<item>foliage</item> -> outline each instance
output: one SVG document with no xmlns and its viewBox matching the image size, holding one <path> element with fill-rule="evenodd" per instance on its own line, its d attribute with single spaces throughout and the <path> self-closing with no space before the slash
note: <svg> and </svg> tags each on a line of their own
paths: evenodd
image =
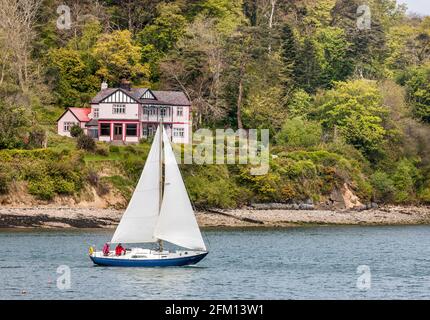
<svg viewBox="0 0 430 320">
<path fill-rule="evenodd" d="M 136 83 L 142 83 L 149 78 L 150 74 L 149 65 L 141 63 L 141 59 L 142 51 L 141 47 L 135 44 L 132 38 L 131 32 L 127 30 L 120 31 L 115 31 L 110 34 L 104 34 L 100 36 L 93 49 L 92 53 L 98 65 L 98 69 L 96 73 L 99 77 L 108 81 L 112 84 L 119 84 L 122 79 L 128 79 L 132 80 Z"/>
<path fill-rule="evenodd" d="M 285 121 L 282 128 L 276 136 L 276 140 L 278 144 L 284 145 L 292 147 L 309 147 L 317 145 L 321 142 L 322 135 L 322 131 L 321 126 L 318 122 L 307 121 L 300 118 L 293 118 Z"/>
<path fill-rule="evenodd" d="M 14 1 L 5 1 L 0 14 L 0 149 L 0 192 L 9 192 L 14 181 L 26 181 L 29 192 L 41 199 L 51 199 L 58 195 L 78 195 L 88 183 L 101 195 L 116 189 L 127 198 L 139 176 L 149 149 L 148 140 L 130 147 L 110 146 L 81 137 L 79 142 L 56 135 L 56 121 L 67 106 L 85 107 L 99 90 L 101 81 L 108 81 L 110 87 L 117 86 L 124 77 L 135 85 L 164 90 L 181 90 L 192 102 L 193 127 L 269 129 L 271 138 L 270 173 L 265 176 L 250 176 L 248 167 L 243 165 L 183 166 L 184 176 L 192 198 L 199 207 L 232 207 L 258 201 L 289 201 L 306 200 L 323 201 L 346 183 L 364 201 L 407 203 L 430 202 L 430 94 L 430 18 L 405 14 L 405 7 L 392 0 L 367 0 L 371 10 L 371 30 L 357 28 L 357 8 L 363 1 L 309 0 L 282 1 L 278 0 L 168 0 L 143 0 L 139 1 L 75 1 L 71 29 L 56 29 L 56 1 L 42 1 L 40 9 L 29 6 L 30 17 L 11 10 Z M 93 179 L 87 178 L 89 168 L 104 173 Z"/>
<path fill-rule="evenodd" d="M 386 116 L 387 111 L 382 104 L 382 98 L 376 83 L 364 80 L 357 80 L 352 82 L 338 82 L 333 89 L 328 91 L 318 99 L 314 117 L 320 120 L 324 128 L 333 132 L 335 139 L 338 132 L 346 141 L 362 151 L 366 156 L 370 157 L 380 151 L 380 147 L 387 133 L 382 124 Z"/>
<path fill-rule="evenodd" d="M 30 130 L 29 135 L 27 147 L 28 146 L 31 148 L 40 148 L 44 146 L 47 137 L 46 136 L 46 131 L 41 127 L 35 127 Z"/>
<path fill-rule="evenodd" d="M 70 134 L 71 136 L 76 138 L 84 134 L 84 132 L 82 128 L 81 128 L 79 124 L 74 124 L 70 129 Z"/>
<path fill-rule="evenodd" d="M 416 117 L 425 122 L 430 123 L 430 63 L 422 67 L 416 67 L 409 70 L 400 78 L 400 82 L 406 86 L 408 99 L 412 103 Z"/>
<path fill-rule="evenodd" d="M 28 123 L 27 113 L 25 108 L 10 104 L 4 101 L 0 100 L 0 149 L 13 148 L 23 146 L 24 139 L 24 135 L 26 131 L 25 127 Z"/>
<path fill-rule="evenodd" d="M 9 169 L 6 165 L 2 164 L 0 164 L 0 194 L 5 194 L 9 192 L 10 187 L 12 180 L 12 175 Z"/>
<path fill-rule="evenodd" d="M 82 149 L 87 151 L 94 152 L 96 149 L 96 144 L 93 138 L 90 137 L 86 135 L 80 135 L 77 139 L 77 147 L 78 149 Z"/>
</svg>

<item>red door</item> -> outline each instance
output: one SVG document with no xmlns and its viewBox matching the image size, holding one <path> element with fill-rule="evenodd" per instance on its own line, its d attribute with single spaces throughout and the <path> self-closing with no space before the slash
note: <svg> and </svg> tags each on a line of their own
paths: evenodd
<svg viewBox="0 0 430 320">
<path fill-rule="evenodd" d="M 113 140 L 122 140 L 123 136 L 123 125 L 121 124 L 114 124 L 114 129 Z"/>
</svg>

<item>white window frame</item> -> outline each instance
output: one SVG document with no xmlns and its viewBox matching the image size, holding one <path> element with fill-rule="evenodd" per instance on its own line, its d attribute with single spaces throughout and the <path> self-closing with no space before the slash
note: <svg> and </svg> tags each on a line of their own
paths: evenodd
<svg viewBox="0 0 430 320">
<path fill-rule="evenodd" d="M 98 119 L 99 117 L 99 108 L 94 108 L 93 111 L 93 117 L 94 119 Z"/>
<path fill-rule="evenodd" d="M 68 121 L 63 123 L 63 132 L 70 132 L 71 127 L 75 125 L 79 125 L 79 123 L 77 122 L 72 122 Z"/>
<path fill-rule="evenodd" d="M 179 117 L 183 117 L 183 107 L 177 107 L 177 116 Z"/>
<path fill-rule="evenodd" d="M 125 111 L 126 105 L 124 104 L 113 104 L 112 109 L 112 114 L 124 114 L 127 112 Z"/>
<path fill-rule="evenodd" d="M 185 129 L 183 128 L 173 128 L 173 136 L 176 137 L 184 138 L 185 134 Z"/>
</svg>

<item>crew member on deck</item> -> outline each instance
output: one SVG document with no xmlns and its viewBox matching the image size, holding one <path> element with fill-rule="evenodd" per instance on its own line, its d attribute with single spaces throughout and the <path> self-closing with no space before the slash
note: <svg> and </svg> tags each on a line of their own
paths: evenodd
<svg viewBox="0 0 430 320">
<path fill-rule="evenodd" d="M 115 251 L 116 256 L 119 256 L 125 254 L 126 252 L 125 248 L 119 243 L 116 248 Z"/>
<path fill-rule="evenodd" d="M 109 243 L 107 242 L 106 242 L 103 247 L 102 251 L 104 256 L 108 256 L 109 255 L 110 247 Z"/>
</svg>

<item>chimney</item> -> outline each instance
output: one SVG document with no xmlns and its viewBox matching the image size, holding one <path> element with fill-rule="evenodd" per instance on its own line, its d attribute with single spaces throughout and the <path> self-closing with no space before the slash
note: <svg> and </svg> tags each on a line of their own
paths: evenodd
<svg viewBox="0 0 430 320">
<path fill-rule="evenodd" d="M 125 90 L 130 91 L 131 89 L 131 82 L 125 79 L 122 79 L 120 84 L 120 88 Z"/>
<path fill-rule="evenodd" d="M 106 81 L 103 81 L 101 85 L 101 90 L 104 90 L 108 88 L 108 85 Z"/>
</svg>

